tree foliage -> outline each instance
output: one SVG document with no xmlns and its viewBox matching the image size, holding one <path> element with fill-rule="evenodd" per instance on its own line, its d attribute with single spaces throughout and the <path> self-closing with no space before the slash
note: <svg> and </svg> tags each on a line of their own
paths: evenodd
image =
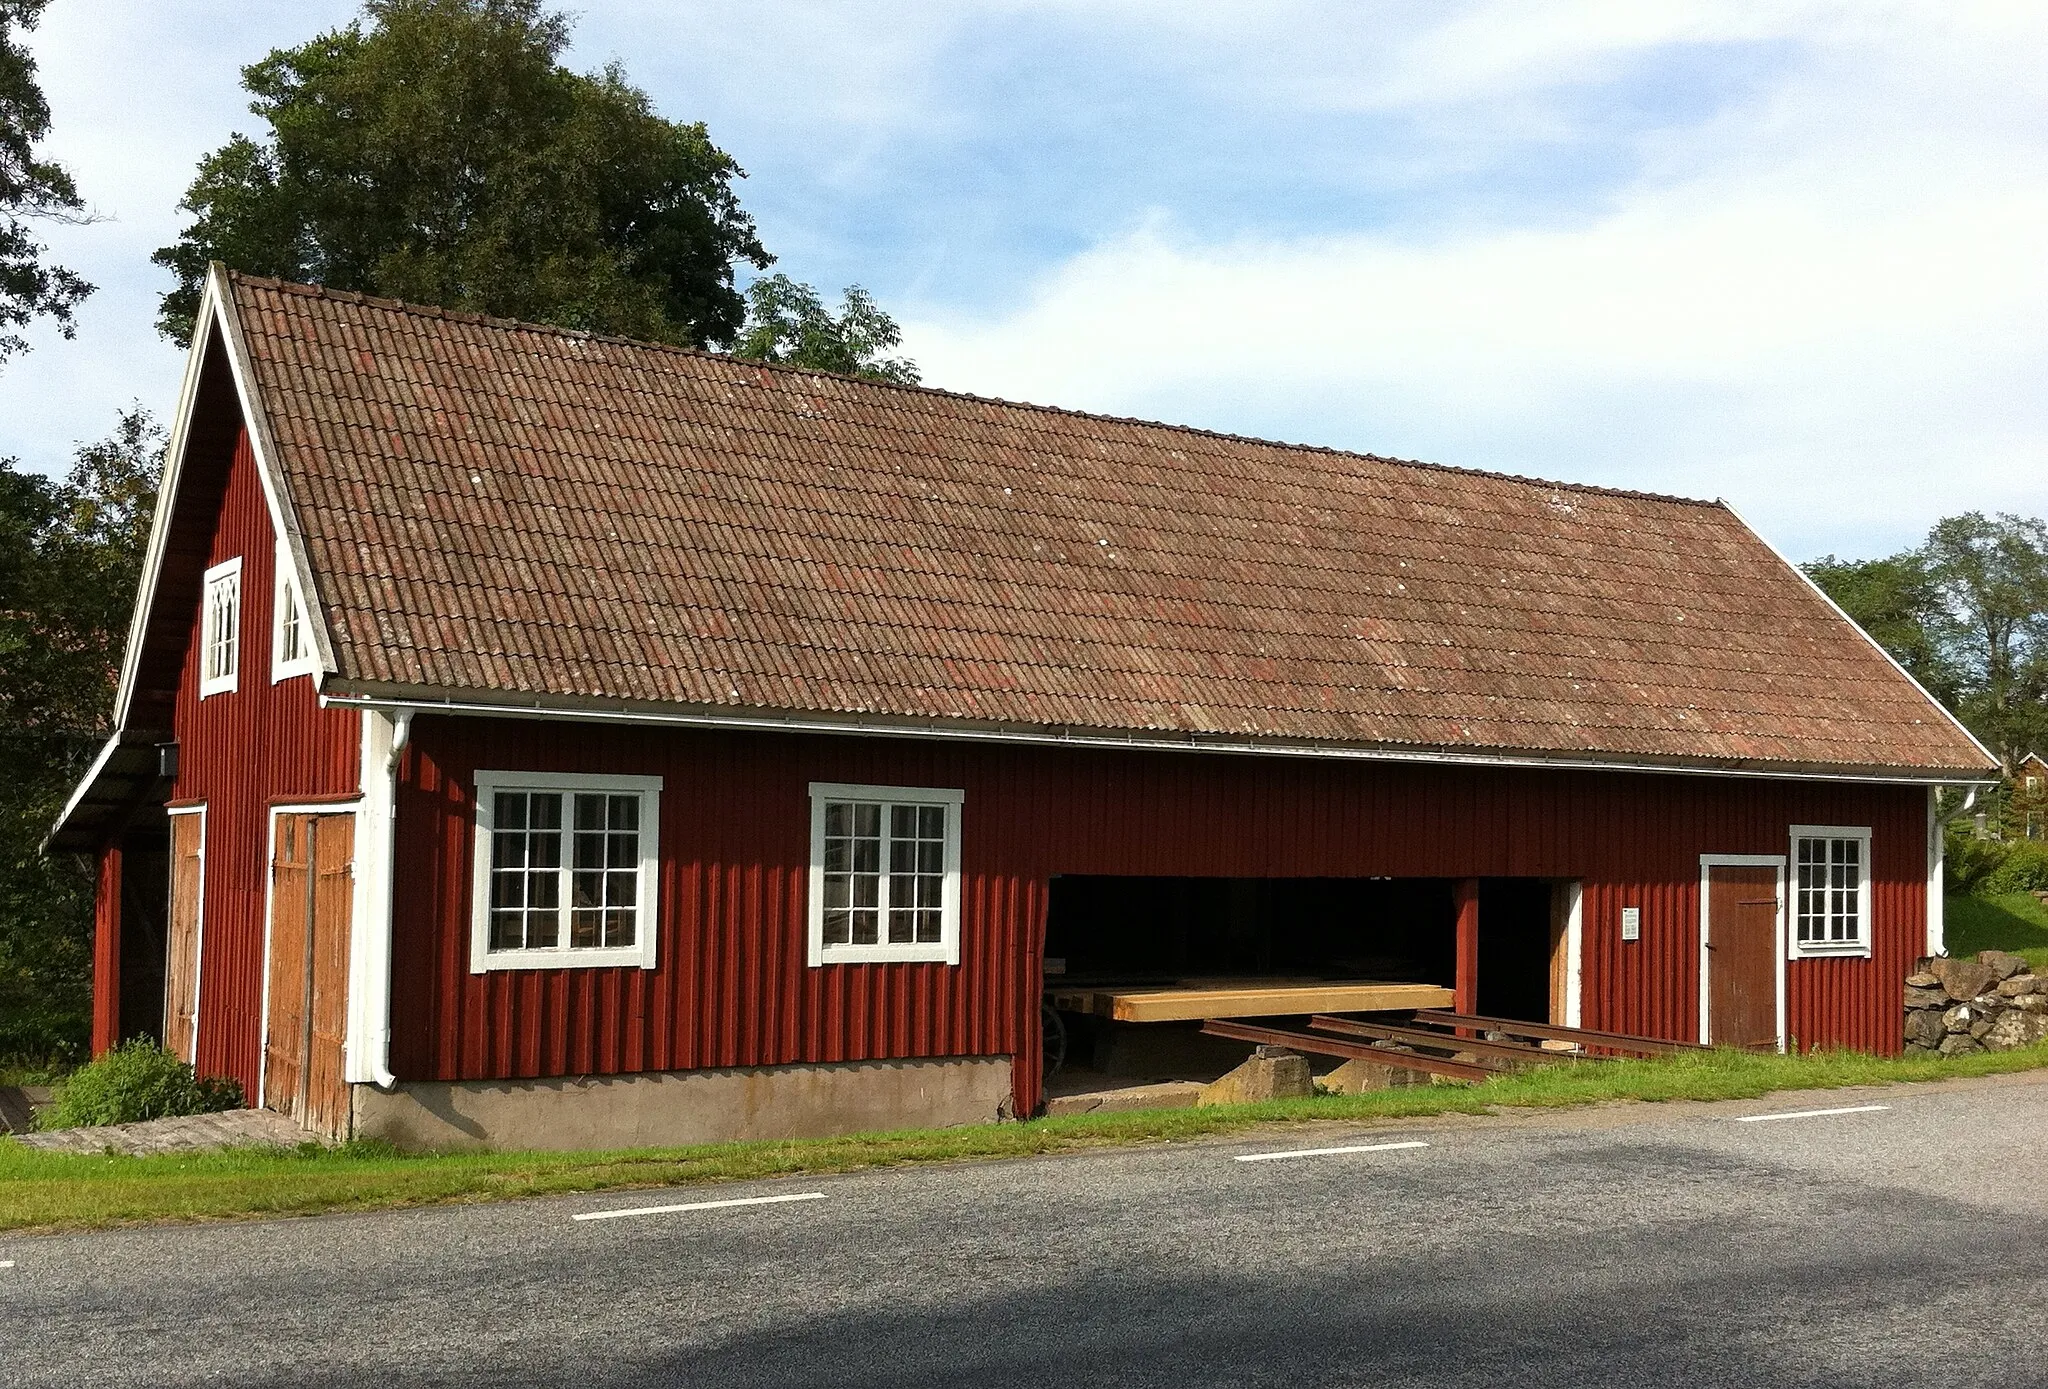
<svg viewBox="0 0 2048 1389">
<path fill-rule="evenodd" d="M 1932 623 L 1941 601 L 1938 588 L 1920 552 L 1909 551 L 1889 557 L 1862 561 L 1845 561 L 1829 555 L 1804 566 L 1806 572 L 1875 640 L 1936 697 L 1953 708 L 1961 693 L 1961 673 L 1951 667 Z"/>
<path fill-rule="evenodd" d="M 901 334 L 896 322 L 858 285 L 847 287 L 837 316 L 827 309 L 816 289 L 779 273 L 756 279 L 747 290 L 747 319 L 734 355 L 753 360 L 836 372 L 900 384 L 918 384 L 918 367 L 907 358 L 883 355 L 900 344 Z"/>
<path fill-rule="evenodd" d="M 0 460 L 0 762 L 8 771 L 0 781 L 0 1056 L 74 1053 L 82 1047 L 89 1021 L 92 880 L 74 860 L 41 856 L 40 844 L 109 728 L 113 689 L 162 464 L 163 432 L 139 406 L 123 414 L 111 438 L 79 449 L 69 474 L 59 482 Z"/>
<path fill-rule="evenodd" d="M 1972 512 L 1939 521 L 1921 546 L 1884 559 L 1849 563 L 1829 556 L 1804 567 L 1810 576 L 1899 661 L 1952 709 L 2011 769 L 2027 752 L 2048 747 L 2048 527 L 2040 519 Z"/>
<path fill-rule="evenodd" d="M 1921 554 L 1940 597 L 1933 626 L 1965 678 L 1959 712 L 2004 761 L 2008 771 L 2028 752 L 2048 745 L 2048 527 L 2041 520 L 2006 514 L 1989 517 L 1973 512 L 1943 520 L 1934 527 Z"/>
<path fill-rule="evenodd" d="M 26 348 L 26 340 L 16 331 L 40 315 L 52 318 L 67 338 L 74 334 L 74 308 L 94 288 L 72 271 L 44 262 L 45 248 L 33 234 L 27 219 L 83 220 L 83 204 L 71 177 L 59 164 L 38 158 L 34 148 L 48 136 L 51 112 L 36 80 L 36 65 L 22 38 L 37 25 L 49 0 L 0 0 L 0 362 Z"/>
<path fill-rule="evenodd" d="M 570 23 L 533 0 L 369 0 L 360 19 L 295 48 L 278 49 L 242 72 L 254 111 L 269 127 L 261 140 L 239 134 L 204 160 L 180 208 L 194 219 L 176 243 L 154 256 L 178 277 L 162 304 L 159 325 L 174 341 L 188 343 L 208 262 L 219 259 L 239 269 L 460 309 L 693 346 L 730 343 L 742 324 L 745 306 L 733 283 L 733 262 L 770 263 L 732 187 L 744 171 L 695 124 L 664 120 L 616 65 L 582 76 L 559 64 Z"/>
</svg>

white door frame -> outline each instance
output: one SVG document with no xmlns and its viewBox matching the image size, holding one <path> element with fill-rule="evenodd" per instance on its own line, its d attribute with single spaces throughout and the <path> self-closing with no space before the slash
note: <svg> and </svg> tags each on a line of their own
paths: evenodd
<svg viewBox="0 0 2048 1389">
<path fill-rule="evenodd" d="M 360 797 L 344 801 L 298 804 L 275 804 L 269 807 L 268 824 L 264 863 L 263 938 L 257 1090 L 253 1106 L 262 1109 L 266 1101 L 268 1039 L 270 1018 L 268 1008 L 270 993 L 275 856 L 278 818 L 284 814 L 341 815 L 357 818 Z M 350 870 L 353 876 L 353 854 Z"/>
<path fill-rule="evenodd" d="M 1776 1039 L 1779 1052 L 1787 1049 L 1787 992 L 1786 887 L 1787 859 L 1786 855 L 1702 854 L 1699 858 L 1699 1039 L 1702 1044 L 1711 1045 L 1710 869 L 1717 867 L 1772 867 L 1776 873 L 1776 904 L 1773 951 L 1775 966 Z"/>
</svg>

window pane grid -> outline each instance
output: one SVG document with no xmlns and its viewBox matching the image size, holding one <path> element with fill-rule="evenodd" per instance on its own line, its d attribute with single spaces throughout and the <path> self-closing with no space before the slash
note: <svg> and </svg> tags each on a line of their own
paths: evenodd
<svg viewBox="0 0 2048 1389">
<path fill-rule="evenodd" d="M 624 948 L 634 944 L 637 924 L 638 850 L 638 797 L 633 795 L 577 794 L 575 800 L 570 943 L 572 948 Z"/>
<path fill-rule="evenodd" d="M 944 893 L 949 810 L 943 805 L 838 799 L 823 804 L 821 938 L 825 946 L 904 946 L 941 944 L 944 938 Z"/>
<path fill-rule="evenodd" d="M 1864 885 L 1864 840 L 1856 837 L 1801 837 L 1797 842 L 1796 935 L 1801 944 L 1834 944 L 1851 945 L 1860 943 L 1861 913 Z"/>
<path fill-rule="evenodd" d="M 548 793 L 502 792 L 495 796 L 492 844 L 490 949 L 495 950 L 543 949 L 556 947 L 559 933 L 559 903 L 561 795 Z"/>
<path fill-rule="evenodd" d="M 239 573 L 228 573 L 213 579 L 207 589 L 205 673 L 208 682 L 232 679 L 237 672 Z"/>
<path fill-rule="evenodd" d="M 280 584 L 281 617 L 280 622 L 280 659 L 285 662 L 300 660 L 302 653 L 303 623 L 295 585 L 288 579 Z"/>
<path fill-rule="evenodd" d="M 492 801 L 488 951 L 631 949 L 639 942 L 641 797 L 634 793 L 537 791 L 497 791 Z"/>
</svg>

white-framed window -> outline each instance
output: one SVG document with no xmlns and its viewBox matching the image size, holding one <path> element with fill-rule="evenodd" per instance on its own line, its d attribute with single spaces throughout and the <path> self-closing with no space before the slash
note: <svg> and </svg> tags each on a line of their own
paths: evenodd
<svg viewBox="0 0 2048 1389">
<path fill-rule="evenodd" d="M 894 961 L 959 962 L 961 790 L 812 783 L 811 795 L 811 857 L 807 915 L 810 965 Z"/>
<path fill-rule="evenodd" d="M 236 557 L 206 570 L 203 578 L 199 692 L 201 697 L 234 691 L 237 687 L 240 640 L 241 558 Z"/>
<path fill-rule="evenodd" d="M 1792 904 L 1789 941 L 1792 955 L 1869 955 L 1871 951 L 1871 831 L 1868 827 L 1794 826 L 1791 831 Z"/>
<path fill-rule="evenodd" d="M 276 559 L 276 577 L 273 607 L 272 683 L 315 671 L 315 665 L 310 623 L 299 587 L 294 577 L 289 553 L 280 545 Z"/>
<path fill-rule="evenodd" d="M 660 777 L 483 771 L 475 776 L 476 818 L 473 883 L 471 971 L 579 967 L 654 967 L 656 962 Z"/>
</svg>

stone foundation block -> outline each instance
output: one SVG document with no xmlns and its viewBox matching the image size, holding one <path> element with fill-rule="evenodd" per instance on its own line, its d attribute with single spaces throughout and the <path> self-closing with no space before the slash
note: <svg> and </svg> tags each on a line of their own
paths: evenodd
<svg viewBox="0 0 2048 1389">
<path fill-rule="evenodd" d="M 1364 1093 L 1370 1091 L 1428 1083 L 1429 1076 L 1410 1069 L 1362 1059 L 1351 1059 L 1319 1079 L 1318 1084 L 1331 1093 L 1349 1095 Z"/>
<path fill-rule="evenodd" d="M 1253 1103 L 1272 1099 L 1305 1098 L 1313 1094 L 1313 1080 L 1307 1059 L 1283 1048 L 1260 1046 L 1252 1056 L 1235 1069 L 1204 1088 L 1197 1103 L 1202 1106 Z"/>
</svg>

